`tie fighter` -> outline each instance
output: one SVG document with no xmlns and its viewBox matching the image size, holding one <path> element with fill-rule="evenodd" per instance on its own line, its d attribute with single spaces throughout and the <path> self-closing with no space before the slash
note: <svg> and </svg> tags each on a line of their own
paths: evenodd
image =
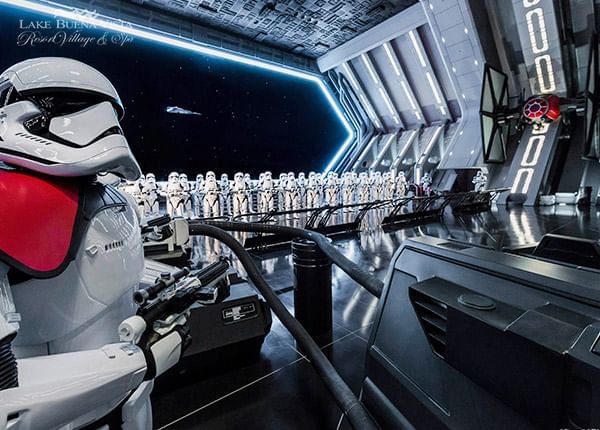
<svg viewBox="0 0 600 430">
<path fill-rule="evenodd" d="M 561 119 L 568 113 L 574 113 L 583 117 L 585 128 L 585 142 L 583 158 L 600 159 L 600 142 L 596 132 L 599 102 L 599 98 L 596 90 L 600 84 L 598 41 L 598 36 L 594 33 L 591 38 L 586 81 L 586 90 L 574 98 L 565 98 L 550 94 L 536 94 L 523 101 L 522 96 L 520 103 L 514 108 L 509 108 L 509 97 L 507 84 L 508 78 L 506 74 L 486 63 L 484 70 L 480 108 L 480 120 L 483 146 L 484 162 L 501 164 L 506 161 L 506 142 L 509 136 L 511 123 L 515 123 L 518 132 L 522 132 L 525 127 L 531 126 L 537 129 Z"/>
</svg>

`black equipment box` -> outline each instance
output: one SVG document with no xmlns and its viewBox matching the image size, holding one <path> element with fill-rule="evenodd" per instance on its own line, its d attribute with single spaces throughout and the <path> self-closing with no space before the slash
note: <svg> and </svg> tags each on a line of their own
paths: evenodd
<svg viewBox="0 0 600 430">
<path fill-rule="evenodd" d="M 210 305 L 197 305 L 192 308 L 189 319 L 190 333 L 193 339 L 191 344 L 184 352 L 184 361 L 193 361 L 194 366 L 243 361 L 251 361 L 258 359 L 263 342 L 271 327 L 272 322 L 271 311 L 265 302 L 247 282 L 230 285 L 230 294 L 223 302 Z"/>
</svg>

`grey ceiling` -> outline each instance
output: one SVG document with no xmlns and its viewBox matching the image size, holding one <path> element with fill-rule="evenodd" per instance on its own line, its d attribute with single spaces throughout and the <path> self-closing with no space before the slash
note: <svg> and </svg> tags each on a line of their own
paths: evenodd
<svg viewBox="0 0 600 430">
<path fill-rule="evenodd" d="M 416 3 L 419 0 L 305 0 L 135 0 L 130 2 L 149 6 L 187 18 L 192 18 L 200 24 L 251 39 L 264 44 L 268 44 L 293 53 L 311 58 L 315 58 L 340 45 L 388 18 Z"/>
</svg>

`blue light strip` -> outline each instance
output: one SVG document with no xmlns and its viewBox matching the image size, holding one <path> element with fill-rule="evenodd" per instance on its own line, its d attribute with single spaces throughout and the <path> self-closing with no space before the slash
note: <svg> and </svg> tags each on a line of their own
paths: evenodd
<svg viewBox="0 0 600 430">
<path fill-rule="evenodd" d="M 331 171 L 336 165 L 355 137 L 354 131 L 321 76 L 269 62 L 224 49 L 213 47 L 191 39 L 182 37 L 121 20 L 97 14 L 91 11 L 70 7 L 54 2 L 43 0 L 39 1 L 23 0 L 0 0 L 0 4 L 4 4 L 88 24 L 116 32 L 121 33 L 191 51 L 208 56 L 215 57 L 283 74 L 288 76 L 315 83 L 320 89 L 347 131 L 349 135 L 333 158 L 325 168 L 324 173 Z"/>
</svg>

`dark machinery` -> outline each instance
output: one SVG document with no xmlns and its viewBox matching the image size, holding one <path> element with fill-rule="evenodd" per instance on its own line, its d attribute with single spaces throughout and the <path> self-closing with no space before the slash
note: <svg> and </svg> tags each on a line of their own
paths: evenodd
<svg viewBox="0 0 600 430">
<path fill-rule="evenodd" d="M 527 256 L 502 252 L 426 237 L 405 241 L 393 259 L 369 344 L 361 399 L 382 428 L 455 429 L 523 429 L 596 428 L 600 426 L 600 271 L 595 269 L 599 256 L 598 242 L 548 236 Z M 584 246 L 595 255 L 574 251 Z"/>
</svg>

